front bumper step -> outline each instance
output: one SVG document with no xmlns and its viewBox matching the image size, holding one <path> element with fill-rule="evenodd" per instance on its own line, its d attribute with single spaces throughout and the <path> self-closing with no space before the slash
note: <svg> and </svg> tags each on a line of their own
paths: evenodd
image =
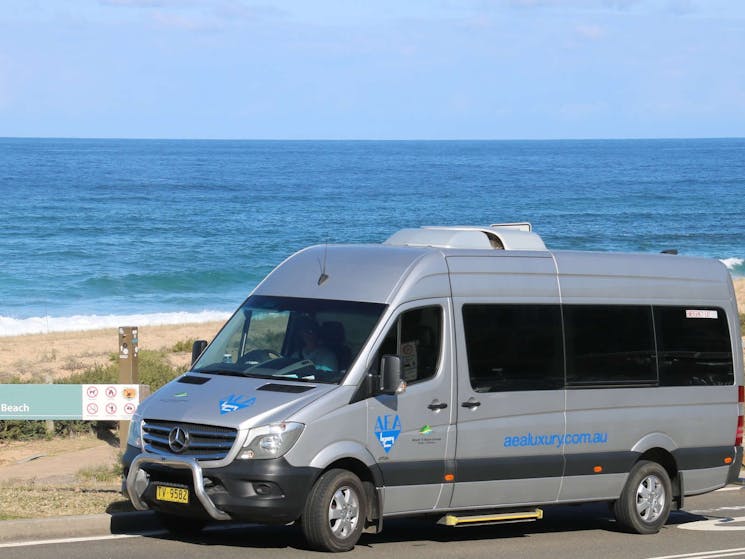
<svg viewBox="0 0 745 559">
<path fill-rule="evenodd" d="M 503 523 L 528 522 L 539 520 L 543 518 L 543 513 L 542 509 L 536 508 L 536 509 L 513 511 L 501 511 L 497 513 L 489 514 L 458 515 L 450 514 L 443 516 L 438 522 L 438 524 L 452 527 L 467 526 L 474 526 Z"/>
</svg>

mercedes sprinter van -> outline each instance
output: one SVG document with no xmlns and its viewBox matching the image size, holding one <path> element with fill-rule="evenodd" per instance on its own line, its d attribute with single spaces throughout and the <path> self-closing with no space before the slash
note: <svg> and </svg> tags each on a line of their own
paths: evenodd
<svg viewBox="0 0 745 559">
<path fill-rule="evenodd" d="M 428 227 L 399 231 L 382 244 L 314 246 L 290 256 L 260 283 L 209 344 L 196 342 L 192 368 L 142 402 L 132 422 L 124 462 L 126 491 L 137 510 L 155 509 L 165 525 L 178 532 L 199 529 L 207 520 L 299 524 L 311 547 L 329 551 L 351 550 L 364 530 L 381 531 L 385 519 L 406 515 L 434 515 L 445 525 L 538 519 L 547 504 L 610 501 L 620 528 L 641 534 L 657 532 L 686 497 L 718 489 L 737 478 L 742 464 L 743 408 L 743 358 L 736 301 L 729 272 L 720 261 L 663 254 L 639 255 L 548 250 L 527 223 L 482 227 Z"/>
</svg>

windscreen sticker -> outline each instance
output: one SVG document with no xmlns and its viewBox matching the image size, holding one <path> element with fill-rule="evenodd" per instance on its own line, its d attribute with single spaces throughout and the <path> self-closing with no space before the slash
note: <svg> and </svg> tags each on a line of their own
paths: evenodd
<svg viewBox="0 0 745 559">
<path fill-rule="evenodd" d="M 249 398 L 245 396 L 231 394 L 225 399 L 220 401 L 219 409 L 221 415 L 229 413 L 252 406 L 256 401 L 256 397 Z"/>
<path fill-rule="evenodd" d="M 527 447 L 554 446 L 557 448 L 564 446 L 588 444 L 607 444 L 608 440 L 608 433 L 602 433 L 598 432 L 592 433 L 543 434 L 539 435 L 530 432 L 525 435 L 505 436 L 503 445 L 506 447 Z"/>
<path fill-rule="evenodd" d="M 690 309 L 686 311 L 686 318 L 691 319 L 718 319 L 718 312 L 715 310 L 702 310 Z"/>
<path fill-rule="evenodd" d="M 400 354 L 402 357 L 402 375 L 404 380 L 409 381 L 413 381 L 417 379 L 417 348 L 415 342 L 401 343 Z"/>
<path fill-rule="evenodd" d="M 384 415 L 376 417 L 375 434 L 380 444 L 387 454 L 388 454 L 395 444 L 401 432 L 401 423 L 398 415 Z"/>
</svg>

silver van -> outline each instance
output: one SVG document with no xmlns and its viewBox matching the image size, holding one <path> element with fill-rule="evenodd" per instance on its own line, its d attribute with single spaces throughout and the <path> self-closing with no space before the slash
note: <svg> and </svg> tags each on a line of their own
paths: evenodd
<svg viewBox="0 0 745 559">
<path fill-rule="evenodd" d="M 196 342 L 191 370 L 163 387 L 141 404 L 131 426 L 124 462 L 126 490 L 136 509 L 155 509 L 164 525 L 177 532 L 197 530 L 209 520 L 299 524 L 311 548 L 338 552 L 353 548 L 363 531 L 381 531 L 385 518 L 407 515 L 434 515 L 445 525 L 540 519 L 545 504 L 611 501 L 620 529 L 644 534 L 657 532 L 686 497 L 714 490 L 737 478 L 743 458 L 743 358 L 735 298 L 730 275 L 719 261 L 670 255 L 631 255 L 548 250 L 527 223 L 482 227 L 430 227 L 401 230 L 382 244 L 313 246 L 292 255 L 265 278 L 210 343 Z"/>
</svg>

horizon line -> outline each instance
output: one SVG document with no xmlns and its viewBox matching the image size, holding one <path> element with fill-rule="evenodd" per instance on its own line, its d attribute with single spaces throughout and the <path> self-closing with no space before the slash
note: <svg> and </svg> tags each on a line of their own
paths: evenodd
<svg viewBox="0 0 745 559">
<path fill-rule="evenodd" d="M 745 136 L 671 136 L 587 137 L 557 137 L 535 138 L 531 137 L 519 138 L 263 138 L 217 137 L 213 138 L 205 137 L 174 137 L 96 136 L 0 136 L 0 140 L 106 140 L 129 141 L 208 141 L 224 142 L 231 141 L 254 142 L 519 142 L 564 141 L 635 141 L 680 140 L 744 140 Z"/>
</svg>

